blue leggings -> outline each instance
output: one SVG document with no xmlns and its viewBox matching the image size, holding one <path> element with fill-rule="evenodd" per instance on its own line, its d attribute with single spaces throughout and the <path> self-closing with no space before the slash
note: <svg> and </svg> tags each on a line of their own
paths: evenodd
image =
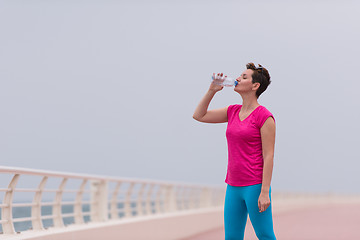
<svg viewBox="0 0 360 240">
<path fill-rule="evenodd" d="M 255 232 L 259 240 L 276 240 L 273 228 L 272 213 L 272 204 L 263 212 L 259 213 L 258 203 L 258 199 L 260 195 L 262 183 L 254 185 L 242 187 L 227 185 L 226 192 L 224 210 L 224 218 L 225 240 L 243 240 L 248 213 Z M 271 186 L 269 196 L 271 202 Z"/>
</svg>

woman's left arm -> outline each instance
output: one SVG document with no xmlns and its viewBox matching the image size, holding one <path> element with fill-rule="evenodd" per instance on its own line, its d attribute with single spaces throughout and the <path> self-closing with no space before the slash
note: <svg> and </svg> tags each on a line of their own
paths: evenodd
<svg viewBox="0 0 360 240">
<path fill-rule="evenodd" d="M 269 117 L 262 126 L 260 130 L 261 134 L 263 159 L 264 161 L 263 171 L 262 186 L 261 191 L 258 202 L 259 207 L 259 211 L 262 212 L 266 210 L 270 206 L 270 201 L 269 194 L 273 168 L 274 151 L 275 143 L 275 134 L 276 130 L 274 118 Z"/>
</svg>

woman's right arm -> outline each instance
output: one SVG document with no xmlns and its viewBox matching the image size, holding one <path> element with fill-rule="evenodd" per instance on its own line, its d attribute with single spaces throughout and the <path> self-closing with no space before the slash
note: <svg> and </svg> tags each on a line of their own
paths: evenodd
<svg viewBox="0 0 360 240">
<path fill-rule="evenodd" d="M 227 107 L 211 110 L 207 110 L 210 103 L 212 99 L 216 93 L 217 92 L 223 89 L 223 86 L 221 86 L 217 85 L 212 82 L 207 92 L 198 105 L 193 115 L 194 119 L 200 122 L 209 123 L 223 123 L 228 121 L 227 116 Z"/>
</svg>

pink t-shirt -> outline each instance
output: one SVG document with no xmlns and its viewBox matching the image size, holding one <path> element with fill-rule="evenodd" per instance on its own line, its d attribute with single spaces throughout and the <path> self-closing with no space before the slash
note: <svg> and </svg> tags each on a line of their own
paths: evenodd
<svg viewBox="0 0 360 240">
<path fill-rule="evenodd" d="M 263 167 L 262 145 L 260 129 L 264 123 L 270 116 L 274 118 L 271 112 L 261 105 L 251 112 L 249 116 L 242 121 L 239 119 L 239 113 L 242 105 L 237 104 L 233 105 L 230 105 L 227 110 L 228 122 L 226 133 L 228 148 L 228 164 L 225 182 L 226 183 L 232 186 L 248 186 L 262 183 Z"/>
</svg>

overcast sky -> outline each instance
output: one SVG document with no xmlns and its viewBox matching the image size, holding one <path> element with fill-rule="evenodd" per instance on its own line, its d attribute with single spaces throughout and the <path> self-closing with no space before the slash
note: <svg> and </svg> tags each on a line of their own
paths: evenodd
<svg viewBox="0 0 360 240">
<path fill-rule="evenodd" d="M 240 76 L 248 62 L 260 63 L 269 70 L 272 82 L 268 89 L 259 97 L 259 102 L 274 114 L 277 126 L 272 190 L 280 191 L 360 193 L 359 113 L 360 103 L 358 96 L 359 80 L 360 4 L 356 1 L 183 1 L 110 1 L 106 0 L 10 1 L 0 0 L 0 99 L 1 103 L 0 134 L 0 165 L 60 171 L 197 183 L 224 185 L 227 166 L 226 124 L 206 124 L 195 121 L 192 116 L 197 105 L 208 89 L 212 72 L 223 72 L 233 77 Z M 208 109 L 213 109 L 242 103 L 241 96 L 230 88 L 225 88 L 215 95 Z"/>
</svg>

